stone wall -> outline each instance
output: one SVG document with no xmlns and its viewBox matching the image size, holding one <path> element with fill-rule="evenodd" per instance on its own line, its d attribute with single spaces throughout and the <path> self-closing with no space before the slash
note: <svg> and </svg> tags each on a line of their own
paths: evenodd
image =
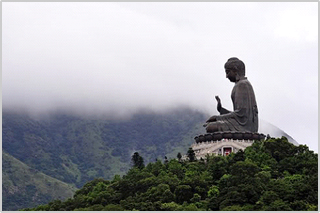
<svg viewBox="0 0 320 213">
<path fill-rule="evenodd" d="M 197 143 L 196 142 L 191 145 L 193 146 L 191 146 L 194 151 L 197 158 L 197 159 L 201 159 L 201 158 L 205 159 L 207 154 L 212 155 L 212 154 L 221 155 L 227 155 L 231 152 L 236 152 L 240 150 L 240 149 L 244 150 L 246 147 L 251 146 L 254 141 L 255 140 L 244 140 L 226 139 L 222 139 L 218 141 L 212 141 Z"/>
</svg>

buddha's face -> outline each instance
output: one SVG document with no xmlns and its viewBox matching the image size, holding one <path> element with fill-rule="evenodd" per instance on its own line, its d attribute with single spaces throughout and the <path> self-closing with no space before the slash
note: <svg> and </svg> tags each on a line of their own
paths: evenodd
<svg viewBox="0 0 320 213">
<path fill-rule="evenodd" d="M 227 69 L 225 70 L 226 74 L 226 78 L 227 78 L 232 82 L 236 82 L 236 80 L 237 72 L 233 70 L 229 69 Z"/>
</svg>

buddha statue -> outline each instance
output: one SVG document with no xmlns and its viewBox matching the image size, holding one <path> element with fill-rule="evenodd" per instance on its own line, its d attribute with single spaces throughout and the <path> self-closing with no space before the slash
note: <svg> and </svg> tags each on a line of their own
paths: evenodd
<svg viewBox="0 0 320 213">
<path fill-rule="evenodd" d="M 233 111 L 229 111 L 222 106 L 219 96 L 215 96 L 217 103 L 217 109 L 220 115 L 214 115 L 209 118 L 204 125 L 206 128 L 207 133 L 223 132 L 227 131 L 246 132 L 252 132 L 254 133 L 258 131 L 258 111 L 255 96 L 252 85 L 245 76 L 245 66 L 243 62 L 237 58 L 234 57 L 229 59 L 225 64 L 224 69 L 225 67 L 226 76 L 231 82 L 235 83 L 231 94 L 231 98 L 233 103 Z"/>
</svg>

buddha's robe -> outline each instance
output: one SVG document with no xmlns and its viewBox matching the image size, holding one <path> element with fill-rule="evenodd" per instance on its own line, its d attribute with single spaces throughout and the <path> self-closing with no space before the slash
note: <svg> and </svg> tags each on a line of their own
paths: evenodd
<svg viewBox="0 0 320 213">
<path fill-rule="evenodd" d="M 229 111 L 223 108 L 220 112 L 220 116 L 217 116 L 217 121 L 214 123 L 218 124 L 219 131 L 241 131 L 258 132 L 258 111 L 255 96 L 252 85 L 250 83 L 244 76 L 237 82 L 236 82 L 234 87 L 232 91 L 231 97 L 233 104 L 234 111 Z"/>
</svg>

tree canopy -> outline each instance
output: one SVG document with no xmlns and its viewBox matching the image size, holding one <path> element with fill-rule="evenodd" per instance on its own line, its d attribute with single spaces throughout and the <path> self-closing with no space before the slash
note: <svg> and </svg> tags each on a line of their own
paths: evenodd
<svg viewBox="0 0 320 213">
<path fill-rule="evenodd" d="M 75 193 L 74 197 L 64 201 L 56 200 L 29 210 L 87 210 L 98 211 L 145 210 L 152 211 L 156 210 L 185 211 L 207 210 L 248 211 L 261 211 L 318 210 L 318 154 L 310 151 L 306 145 L 294 146 L 284 138 L 270 138 L 264 141 L 257 141 L 243 151 L 232 153 L 228 156 L 212 155 L 203 160 L 192 159 L 192 154 L 190 150 L 186 154 L 190 155 L 188 160 L 174 159 L 167 160 L 165 164 L 159 160 L 140 167 L 141 157 L 138 153 L 140 161 L 136 161 L 131 169 L 122 177 L 116 175 L 112 180 L 96 179 L 87 183 Z"/>
</svg>

